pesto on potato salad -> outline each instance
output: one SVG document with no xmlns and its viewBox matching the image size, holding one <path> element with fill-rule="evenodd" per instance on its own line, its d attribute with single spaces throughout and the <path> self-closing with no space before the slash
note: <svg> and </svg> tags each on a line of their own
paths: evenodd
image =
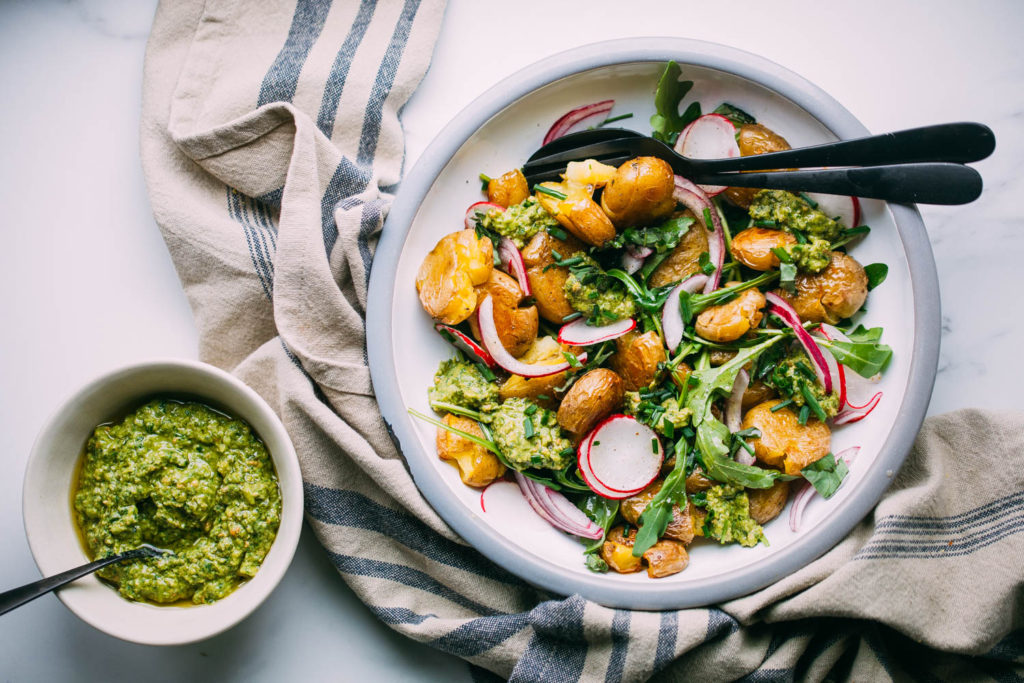
<svg viewBox="0 0 1024 683">
<path fill-rule="evenodd" d="M 112 564 L 96 572 L 115 585 L 123 596 L 134 601 L 211 603 L 227 595 L 256 574 L 276 536 L 281 516 L 281 497 L 275 470 L 266 448 L 246 422 L 225 415 L 201 404 L 159 399 L 150 401 L 118 422 L 97 427 L 87 442 L 74 500 L 77 523 L 94 560 L 127 551 L 145 543 L 170 550 L 175 554 Z"/>
<path fill-rule="evenodd" d="M 885 280 L 885 264 L 862 265 L 847 251 L 867 234 L 855 198 L 739 188 L 702 188 L 679 176 L 660 158 L 639 156 L 613 168 L 593 159 L 568 163 L 560 180 L 529 185 L 518 168 L 493 178 L 481 173 L 487 199 L 467 211 L 467 227 L 442 237 L 424 260 L 415 279 L 418 296 L 443 338 L 455 346 L 455 357 L 442 362 L 427 393 L 437 418 L 409 411 L 438 427 L 438 456 L 455 467 L 464 484 L 482 488 L 502 477 L 515 479 L 532 508 L 554 527 L 581 539 L 583 563 L 594 572 L 639 572 L 658 578 L 682 572 L 701 544 L 768 545 L 765 528 L 795 496 L 831 497 L 844 481 L 854 449 L 832 453 L 832 430 L 867 417 L 882 398 L 865 380 L 885 370 L 893 351 L 881 342 L 882 329 L 859 325 L 869 291 Z M 736 148 L 733 156 L 788 150 L 786 138 L 728 102 L 703 115 L 700 102 L 682 104 L 692 84 L 669 62 L 658 84 L 652 135 L 672 145 L 684 129 L 712 149 Z M 798 532 L 802 506 L 794 505 L 788 522 Z"/>
</svg>

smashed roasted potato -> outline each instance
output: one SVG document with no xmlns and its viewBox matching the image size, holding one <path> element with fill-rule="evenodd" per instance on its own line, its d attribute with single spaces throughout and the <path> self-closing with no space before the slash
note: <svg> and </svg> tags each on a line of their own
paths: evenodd
<svg viewBox="0 0 1024 683">
<path fill-rule="evenodd" d="M 799 475 L 801 469 L 830 453 L 831 432 L 828 425 L 812 417 L 802 426 L 796 413 L 786 407 L 771 411 L 782 401 L 772 400 L 760 404 L 750 409 L 742 419 L 742 429 L 756 428 L 761 435 L 747 440 L 753 446 L 756 459 L 770 467 L 782 468 L 786 474 Z"/>
<path fill-rule="evenodd" d="M 485 237 L 478 238 L 474 232 L 469 230 L 460 230 L 443 237 L 425 258 L 421 265 L 416 278 L 416 288 L 423 307 L 432 318 L 446 324 L 455 325 L 469 318 L 477 307 L 477 286 L 485 283 L 493 272 L 493 255 L 491 241 Z"/>
<path fill-rule="evenodd" d="M 506 468 L 496 456 L 484 447 L 451 431 L 438 428 L 436 438 L 436 446 L 439 457 L 456 467 L 464 484 L 474 487 L 485 487 L 505 474 Z M 442 421 L 447 425 L 484 439 L 483 433 L 478 423 L 472 419 L 451 414 L 446 414 Z"/>
</svg>

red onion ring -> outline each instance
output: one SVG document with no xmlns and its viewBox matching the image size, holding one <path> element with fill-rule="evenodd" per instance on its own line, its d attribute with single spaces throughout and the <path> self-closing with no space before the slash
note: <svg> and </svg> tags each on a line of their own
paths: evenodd
<svg viewBox="0 0 1024 683">
<path fill-rule="evenodd" d="M 742 401 L 743 395 L 749 384 L 750 378 L 747 370 L 741 369 L 737 375 L 729 397 L 726 404 L 725 417 L 725 423 L 731 432 L 735 432 L 740 431 L 742 407 Z M 749 456 L 746 450 L 741 448 L 737 455 L 737 461 L 740 461 L 740 452 Z M 751 464 L 749 461 L 742 464 Z"/>
<path fill-rule="evenodd" d="M 603 536 L 604 530 L 592 521 L 561 494 L 527 477 L 518 471 L 514 471 L 513 475 L 526 500 L 534 511 L 551 525 L 560 530 L 573 535 L 594 540 L 599 539 Z"/>
<path fill-rule="evenodd" d="M 701 273 L 688 278 L 676 286 L 669 294 L 662 311 L 662 328 L 667 348 L 674 353 L 683 339 L 684 324 L 679 305 L 680 294 L 684 291 L 691 294 L 695 293 L 706 285 L 709 278 Z"/>
<path fill-rule="evenodd" d="M 557 120 L 547 132 L 542 142 L 545 145 L 569 133 L 573 128 L 581 125 L 590 119 L 600 117 L 595 123 L 603 122 L 614 106 L 615 100 L 609 99 L 572 109 Z"/>
<path fill-rule="evenodd" d="M 809 333 L 803 326 L 799 316 L 790 304 L 776 294 L 770 292 L 765 295 L 769 312 L 778 316 L 789 327 L 793 330 L 797 338 L 812 361 L 817 377 L 822 384 L 826 394 L 831 394 L 833 390 L 831 374 L 823 353 Z"/>
<path fill-rule="evenodd" d="M 710 215 L 713 229 L 709 239 L 709 259 L 715 270 L 709 277 L 704 289 L 704 293 L 709 293 L 719 288 L 722 268 L 724 264 L 725 252 L 724 229 L 717 209 L 704 191 L 695 184 L 681 176 L 674 176 L 675 184 L 674 198 L 689 209 L 697 218 L 698 224 L 706 228 L 704 221 L 704 212 L 706 208 Z"/>
<path fill-rule="evenodd" d="M 498 255 L 504 270 L 508 273 L 516 278 L 524 296 L 532 296 L 532 291 L 527 274 L 524 260 L 519 250 L 511 239 L 504 237 L 501 237 L 497 246 Z"/>
<path fill-rule="evenodd" d="M 477 316 L 481 339 L 484 347 L 499 366 L 510 373 L 526 377 L 544 377 L 562 372 L 572 367 L 568 361 L 554 364 L 530 364 L 519 360 L 512 356 L 504 346 L 499 337 L 494 319 L 493 298 L 489 295 L 478 305 Z M 587 356 L 586 351 L 575 357 L 581 363 L 585 363 Z"/>
</svg>

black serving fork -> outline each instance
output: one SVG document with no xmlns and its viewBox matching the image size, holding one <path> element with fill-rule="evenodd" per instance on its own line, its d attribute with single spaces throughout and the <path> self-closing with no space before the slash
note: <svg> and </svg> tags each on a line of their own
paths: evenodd
<svg viewBox="0 0 1024 683">
<path fill-rule="evenodd" d="M 559 180 L 568 162 L 591 158 L 613 166 L 638 156 L 656 156 L 668 162 L 675 172 L 699 184 L 778 189 L 858 196 L 903 203 L 964 204 L 975 200 L 982 191 L 982 179 L 977 171 L 962 164 L 983 159 L 991 154 L 995 146 L 994 134 L 988 127 L 977 123 L 950 123 L 760 155 L 708 160 L 684 157 L 662 142 L 627 129 L 601 128 L 566 135 L 544 146 L 532 155 L 522 169 L 530 185 L 546 181 Z M 838 165 L 845 168 L 806 168 Z M 801 168 L 806 170 L 771 170 Z"/>
</svg>

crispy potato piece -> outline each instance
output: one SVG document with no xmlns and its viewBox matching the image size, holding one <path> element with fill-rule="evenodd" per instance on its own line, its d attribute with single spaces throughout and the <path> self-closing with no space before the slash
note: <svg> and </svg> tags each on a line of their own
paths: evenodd
<svg viewBox="0 0 1024 683">
<path fill-rule="evenodd" d="M 622 379 L 614 371 L 604 368 L 597 368 L 587 372 L 577 379 L 562 400 L 557 413 L 557 419 L 562 428 L 571 433 L 578 439 L 585 435 L 601 420 L 610 415 L 621 405 L 624 392 Z"/>
<path fill-rule="evenodd" d="M 709 251 L 708 234 L 702 218 L 698 219 L 693 213 L 688 210 L 683 215 L 693 218 L 694 222 L 682 237 L 679 243 L 665 260 L 652 272 L 649 282 L 652 287 L 658 287 L 682 281 L 700 271 L 699 259 L 701 254 Z"/>
<path fill-rule="evenodd" d="M 797 240 L 792 234 L 779 230 L 751 227 L 742 231 L 733 238 L 730 247 L 730 251 L 735 259 L 753 270 L 766 271 L 779 268 L 780 262 L 772 249 L 796 244 Z"/>
<path fill-rule="evenodd" d="M 504 475 L 506 468 L 494 454 L 470 440 L 441 428 L 437 428 L 436 445 L 439 457 L 456 467 L 464 484 L 474 487 L 485 487 L 498 478 Z M 483 433 L 477 422 L 469 418 L 448 414 L 443 417 L 443 423 L 484 439 Z"/>
<path fill-rule="evenodd" d="M 683 543 L 669 539 L 662 538 L 641 555 L 647 563 L 647 570 L 649 578 L 661 578 L 679 573 L 688 566 L 688 553 L 686 547 Z"/>
<path fill-rule="evenodd" d="M 571 235 L 568 241 L 559 240 L 542 231 L 533 237 L 523 250 L 522 254 L 535 303 L 541 317 L 553 323 L 561 325 L 564 318 L 575 312 L 564 293 L 564 285 L 569 273 L 568 268 L 553 265 L 554 260 L 552 249 L 565 259 L 582 250 L 582 244 Z"/>
<path fill-rule="evenodd" d="M 743 409 L 746 410 L 753 406 L 768 400 L 775 396 L 775 390 L 761 380 L 755 380 L 749 384 L 743 395 L 741 403 Z"/>
<path fill-rule="evenodd" d="M 488 201 L 495 203 L 507 208 L 520 203 L 530 196 L 529 187 L 525 177 L 519 169 L 515 169 L 495 178 L 491 179 L 487 188 Z"/>
<path fill-rule="evenodd" d="M 526 268 L 543 267 L 553 264 L 555 260 L 552 252 L 556 251 L 564 259 L 584 250 L 584 245 L 572 235 L 568 235 L 566 240 L 557 239 L 545 231 L 541 231 L 530 240 L 521 252 Z"/>
<path fill-rule="evenodd" d="M 477 292 L 474 287 L 487 281 L 493 270 L 492 244 L 488 238 L 477 238 L 475 232 L 470 230 L 460 230 L 443 237 L 427 255 L 421 265 L 416 278 L 416 288 L 422 305 L 431 317 L 446 324 L 455 325 L 469 318 L 475 310 L 477 303 Z"/>
<path fill-rule="evenodd" d="M 770 400 L 753 407 L 745 414 L 741 425 L 742 429 L 757 428 L 762 436 L 748 440 L 754 448 L 756 458 L 770 467 L 782 468 L 786 474 L 798 475 L 801 469 L 825 456 L 830 450 L 830 428 L 815 418 L 809 419 L 805 425 L 800 425 L 797 414 L 786 406 L 772 413 L 771 408 L 779 404 L 780 400 Z"/>
<path fill-rule="evenodd" d="M 715 342 L 728 342 L 737 340 L 759 324 L 763 316 L 762 309 L 766 303 L 765 297 L 756 287 L 741 292 L 737 298 L 720 305 L 710 307 L 698 315 L 695 327 L 698 334 L 705 339 Z"/>
<path fill-rule="evenodd" d="M 525 378 L 518 375 L 512 375 L 499 387 L 499 395 L 502 401 L 511 398 L 526 398 L 549 409 L 558 409 L 558 400 L 555 389 L 566 382 L 567 372 L 563 372 L 552 375 L 534 378 Z M 537 339 L 531 347 L 520 359 L 525 363 L 556 364 L 564 361 L 563 347 L 551 337 L 542 337 Z"/>
<path fill-rule="evenodd" d="M 688 511 L 693 521 L 695 537 L 704 537 L 704 531 L 703 529 L 707 514 L 705 509 L 696 507 L 692 502 L 688 502 Z"/>
<path fill-rule="evenodd" d="M 675 188 L 673 169 L 664 160 L 654 157 L 638 157 L 622 164 L 608 182 L 601 196 L 601 207 L 617 228 L 652 224 L 669 217 L 675 208 L 676 202 L 673 195 Z"/>
<path fill-rule="evenodd" d="M 504 347 L 513 355 L 518 357 L 526 352 L 533 344 L 536 338 L 539 325 L 538 312 L 536 306 L 520 308 L 519 304 L 524 297 L 516 280 L 504 272 L 494 269 L 486 282 L 477 287 L 477 297 L 478 303 L 483 301 L 486 296 L 491 296 L 494 301 L 494 318 L 499 337 Z M 469 319 L 472 333 L 477 340 L 481 338 L 479 325 L 475 315 Z"/>
<path fill-rule="evenodd" d="M 658 369 L 658 363 L 667 361 L 666 352 L 658 334 L 653 330 L 643 334 L 638 334 L 634 331 L 615 339 L 617 352 L 610 359 L 611 366 L 623 380 L 626 391 L 635 391 L 650 384 L 655 380 Z"/>
<path fill-rule="evenodd" d="M 754 521 L 762 525 L 774 519 L 781 513 L 788 499 L 789 489 L 789 481 L 778 480 L 768 489 L 747 489 L 750 514 Z"/>
<path fill-rule="evenodd" d="M 800 273 L 795 280 L 795 295 L 780 289 L 774 292 L 790 303 L 803 321 L 836 323 L 853 315 L 863 306 L 868 294 L 866 273 L 860 263 L 850 256 L 834 250 L 829 266 L 822 272 L 815 274 Z"/>
<path fill-rule="evenodd" d="M 707 490 L 713 486 L 714 482 L 706 476 L 700 466 L 696 466 L 686 480 L 686 489 L 687 493 L 693 493 Z"/>
<path fill-rule="evenodd" d="M 564 227 L 574 236 L 585 243 L 594 246 L 600 246 L 615 236 L 615 227 L 601 208 L 592 198 L 593 187 L 589 185 L 581 185 L 573 183 L 554 183 L 548 182 L 541 185 L 566 195 L 566 199 L 559 199 L 538 191 L 536 196 L 541 205 Z"/>
<path fill-rule="evenodd" d="M 744 124 L 739 131 L 737 140 L 741 156 L 748 156 L 786 150 L 790 149 L 790 145 L 785 139 L 764 126 L 759 124 Z M 739 188 L 733 187 L 726 190 L 722 195 L 735 205 L 745 209 L 749 208 L 754 196 L 760 190 L 756 188 Z"/>
<path fill-rule="evenodd" d="M 628 536 L 624 534 L 624 526 L 616 526 L 609 531 L 601 550 L 601 556 L 611 569 L 619 573 L 635 573 L 642 569 L 642 558 L 633 557 L 632 553 L 633 543 L 635 539 L 635 529 Z"/>
<path fill-rule="evenodd" d="M 620 505 L 620 511 L 624 519 L 636 526 L 640 516 L 656 493 L 660 490 L 663 484 L 663 480 L 657 480 L 640 493 L 622 501 Z M 663 536 L 686 544 L 690 543 L 694 536 L 693 524 L 689 514 L 681 510 L 677 504 L 672 507 L 672 517 Z"/>
</svg>

